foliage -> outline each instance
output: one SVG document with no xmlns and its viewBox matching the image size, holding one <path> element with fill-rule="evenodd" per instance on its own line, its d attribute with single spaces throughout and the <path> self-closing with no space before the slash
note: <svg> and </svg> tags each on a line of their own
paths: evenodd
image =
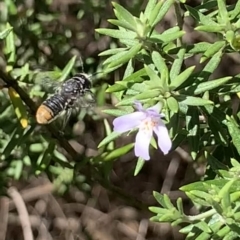
<svg viewBox="0 0 240 240">
<path fill-rule="evenodd" d="M 231 95 L 238 93 L 239 75 L 214 78 L 213 75 L 219 66 L 222 58 L 229 53 L 238 52 L 239 48 L 238 39 L 240 3 L 227 6 L 224 0 L 212 1 L 202 1 L 202 4 L 195 8 L 185 5 L 183 15 L 179 3 L 172 0 L 161 1 L 149 0 L 145 10 L 138 17 L 134 16 L 126 9 L 116 3 L 113 3 L 116 19 L 108 20 L 118 29 L 97 29 L 98 32 L 118 39 L 121 44 L 121 48 L 108 49 L 99 55 L 108 57 L 103 64 L 106 72 L 112 71 L 126 64 L 125 71 L 122 80 L 116 82 L 106 90 L 118 99 L 117 105 L 121 110 L 109 109 L 105 112 L 117 116 L 127 114 L 130 110 L 135 100 L 139 100 L 148 107 L 160 102 L 163 106 L 162 112 L 164 112 L 171 136 L 175 147 L 179 146 L 179 138 L 188 143 L 193 160 L 205 159 L 211 167 L 210 171 L 215 171 L 215 180 L 205 180 L 188 185 L 181 188 L 195 204 L 199 205 L 201 213 L 195 216 L 188 216 L 184 214 L 181 199 L 178 199 L 176 208 L 170 201 L 169 197 L 155 192 L 154 196 L 162 208 L 153 207 L 149 209 L 157 215 L 151 219 L 160 222 L 170 222 L 174 225 L 178 225 L 184 222 L 188 225 L 180 230 L 187 235 L 187 239 L 236 239 L 239 234 L 238 216 L 239 212 L 239 180 L 238 171 L 239 165 L 234 160 L 234 167 L 228 170 L 221 170 L 229 165 L 230 159 L 237 155 L 239 160 L 239 116 L 231 111 Z M 183 24 L 186 16 L 190 16 L 194 19 L 196 24 L 195 31 L 213 33 L 214 43 L 200 42 L 192 45 L 184 43 L 182 37 L 186 34 L 183 30 Z M 173 6 L 178 25 L 159 33 L 156 26 Z M 198 54 L 202 54 L 197 68 L 186 64 L 186 60 Z M 113 133 L 105 138 L 101 144 L 108 143 L 118 136 Z M 143 166 L 143 162 L 140 158 L 134 173 L 138 173 Z M 221 148 L 225 148 L 225 155 L 220 154 Z M 178 124 L 184 120 L 185 124 Z"/>
<path fill-rule="evenodd" d="M 98 55 L 102 58 L 106 58 L 102 64 L 104 73 L 110 73 L 120 68 L 125 69 L 121 80 L 115 82 L 106 89 L 106 93 L 110 94 L 118 101 L 115 108 L 107 109 L 103 112 L 116 117 L 122 116 L 133 112 L 133 102 L 139 100 L 146 108 L 159 104 L 163 105 L 161 111 L 165 116 L 165 122 L 172 140 L 172 152 L 183 143 L 189 146 L 192 161 L 203 161 L 207 166 L 206 174 L 202 180 L 182 187 L 181 190 L 185 192 L 199 210 L 200 214 L 193 216 L 186 215 L 183 210 L 182 201 L 179 197 L 175 208 L 166 194 L 153 193 L 160 207 L 149 207 L 155 215 L 152 220 L 159 222 L 169 222 L 173 225 L 183 226 L 180 232 L 187 234 L 187 239 L 237 239 L 239 232 L 239 160 L 240 150 L 239 105 L 237 111 L 232 110 L 232 96 L 239 95 L 239 87 L 240 75 L 219 76 L 215 75 L 223 58 L 235 52 L 239 58 L 240 2 L 227 6 L 224 0 L 203 1 L 196 7 L 188 6 L 185 1 L 171 0 L 149 0 L 144 10 L 136 17 L 118 3 L 113 2 L 113 9 L 116 19 L 108 20 L 115 28 L 98 28 L 95 32 L 114 38 L 121 47 L 111 47 Z M 4 71 L 0 71 L 0 77 L 4 82 L 1 93 L 0 139 L 1 158 L 4 168 L 1 177 L 6 180 L 10 177 L 18 180 L 25 175 L 38 174 L 45 172 L 50 174 L 60 192 L 64 192 L 69 184 L 81 185 L 84 180 L 78 181 L 77 174 L 84 174 L 88 180 L 95 180 L 111 190 L 119 193 L 119 189 L 114 188 L 108 180 L 113 162 L 133 150 L 133 142 L 117 148 L 114 141 L 122 134 L 114 132 L 107 119 L 103 120 L 106 136 L 100 143 L 98 155 L 89 157 L 76 152 L 64 137 L 60 135 L 55 124 L 46 126 L 51 135 L 42 132 L 33 118 L 28 113 L 34 115 L 37 109 L 36 102 L 41 102 L 46 95 L 42 85 L 48 86 L 49 79 L 56 80 L 55 83 L 63 81 L 71 74 L 83 69 L 80 55 L 71 53 L 71 46 L 67 42 L 73 36 L 79 36 L 76 29 L 67 28 L 55 36 L 43 23 L 56 21 L 59 16 L 49 13 L 43 14 L 41 10 L 50 3 L 44 1 L 40 7 L 37 2 L 35 11 L 24 9 L 21 15 L 17 14 L 17 4 L 12 0 L 4 1 L 6 11 L 1 15 L 0 39 L 4 49 Z M 184 42 L 184 37 L 188 34 L 183 27 L 187 17 L 191 17 L 197 27 L 193 30 L 199 34 L 208 34 L 214 42 L 201 42 L 190 44 Z M 178 25 L 159 32 L 158 27 L 170 11 L 176 19 Z M 106 85 L 94 87 L 97 103 L 105 103 L 104 92 Z M 78 117 L 82 119 L 89 114 L 94 120 L 99 119 L 98 114 L 82 110 Z M 139 158 L 134 172 L 134 176 L 140 172 L 146 162 Z M 200 55 L 200 59 L 195 65 L 190 65 L 188 60 Z M 99 13 L 105 7 L 104 2 L 99 1 Z M 66 155 L 58 148 L 58 144 L 67 151 Z M 84 13 L 79 10 L 77 15 L 80 19 Z M 155 149 L 157 145 L 153 138 L 151 144 Z M 25 167 L 31 167 L 32 172 L 25 171 Z M 6 118 L 11 119 L 11 123 L 6 125 Z M 89 68 L 93 71 L 97 70 L 90 64 Z"/>
</svg>

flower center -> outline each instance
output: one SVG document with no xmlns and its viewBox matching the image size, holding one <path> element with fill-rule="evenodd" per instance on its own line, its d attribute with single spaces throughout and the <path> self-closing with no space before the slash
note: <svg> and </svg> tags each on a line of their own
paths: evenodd
<svg viewBox="0 0 240 240">
<path fill-rule="evenodd" d="M 153 118 L 147 117 L 149 118 L 144 119 L 141 123 L 139 127 L 139 128 L 141 131 L 152 132 L 154 127 L 158 126 L 158 119 L 154 118 Z"/>
</svg>

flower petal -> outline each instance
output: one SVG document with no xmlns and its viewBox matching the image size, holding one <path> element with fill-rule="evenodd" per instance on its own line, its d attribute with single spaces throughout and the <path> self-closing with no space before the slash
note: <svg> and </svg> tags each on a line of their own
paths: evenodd
<svg viewBox="0 0 240 240">
<path fill-rule="evenodd" d="M 136 136 L 135 145 L 134 152 L 135 150 L 135 155 L 144 159 L 144 160 L 148 160 L 150 159 L 149 152 L 149 146 L 152 135 L 152 132 L 150 131 L 142 131 L 140 129 Z"/>
<path fill-rule="evenodd" d="M 122 133 L 123 132 L 125 132 L 131 130 L 135 128 L 140 124 L 142 120 L 146 118 L 146 115 L 142 112 L 134 112 L 129 114 L 115 118 L 113 122 L 114 127 L 114 131 Z"/>
<path fill-rule="evenodd" d="M 172 142 L 169 136 L 168 131 L 168 130 L 165 125 L 162 121 L 161 119 L 159 122 L 159 125 L 156 127 L 154 127 L 154 131 L 156 134 L 158 138 L 158 145 L 160 149 L 161 149 L 164 154 L 167 154 L 170 150 L 172 146 Z"/>
<path fill-rule="evenodd" d="M 134 103 L 134 107 L 139 111 L 143 111 L 144 109 L 141 102 L 137 100 L 135 100 Z"/>
</svg>

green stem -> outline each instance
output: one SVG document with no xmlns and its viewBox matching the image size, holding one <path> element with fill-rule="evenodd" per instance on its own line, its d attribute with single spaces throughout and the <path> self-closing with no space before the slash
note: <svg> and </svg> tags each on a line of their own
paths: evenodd
<svg viewBox="0 0 240 240">
<path fill-rule="evenodd" d="M 197 220 L 201 220 L 211 216 L 216 213 L 216 210 L 215 209 L 211 209 L 211 210 L 205 212 L 194 216 L 186 216 L 186 220 L 192 222 Z"/>
</svg>

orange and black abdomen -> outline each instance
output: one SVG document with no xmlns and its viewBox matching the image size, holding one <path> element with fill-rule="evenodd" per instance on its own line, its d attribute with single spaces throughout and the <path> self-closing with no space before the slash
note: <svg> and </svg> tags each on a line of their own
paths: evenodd
<svg viewBox="0 0 240 240">
<path fill-rule="evenodd" d="M 58 94 L 56 94 L 47 99 L 41 104 L 37 110 L 36 115 L 36 119 L 39 124 L 47 124 L 54 120 L 62 111 L 66 109 L 67 105 L 67 99 L 66 99 L 62 96 Z"/>
<path fill-rule="evenodd" d="M 39 124 L 47 124 L 51 122 L 54 117 L 52 110 L 48 107 L 47 106 L 42 104 L 37 110 L 36 115 L 36 119 Z"/>
</svg>

